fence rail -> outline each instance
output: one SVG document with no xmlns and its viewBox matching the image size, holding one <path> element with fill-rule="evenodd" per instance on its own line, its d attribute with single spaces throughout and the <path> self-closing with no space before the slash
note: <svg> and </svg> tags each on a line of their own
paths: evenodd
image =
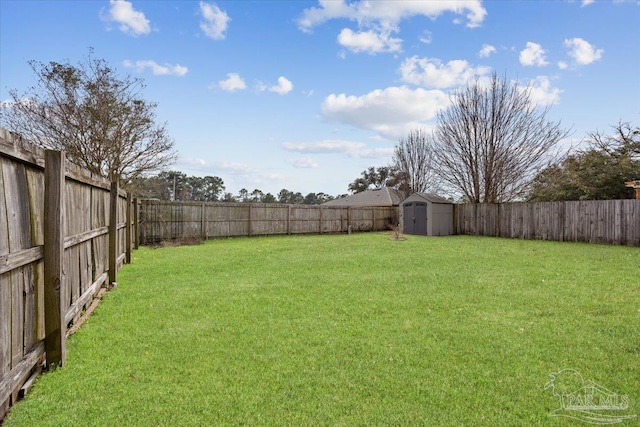
<svg viewBox="0 0 640 427">
<path fill-rule="evenodd" d="M 640 246 L 640 200 L 619 200 L 511 203 L 497 204 L 466 204 L 456 205 L 454 211 L 454 223 L 457 234 L 462 234 L 529 239 L 536 239 L 560 241 L 571 241 L 636 246 Z"/>
<path fill-rule="evenodd" d="M 104 179 L 97 177 L 66 161 L 63 152 L 43 150 L 0 128 L 0 420 L 19 396 L 21 387 L 39 367 L 45 358 L 48 365 L 64 364 L 67 331 L 98 298 L 100 290 L 108 283 L 115 282 L 117 269 L 130 258 L 131 239 L 136 233 L 135 221 L 130 215 L 133 204 L 130 196 Z"/>
<path fill-rule="evenodd" d="M 155 244 L 159 242 L 177 239 L 203 239 L 224 237 L 290 234 L 308 234 L 337 233 L 353 231 L 370 231 L 387 229 L 389 224 L 397 222 L 398 211 L 396 207 L 335 207 L 331 206 L 242 203 L 220 203 L 172 202 L 144 199 L 140 203 L 140 244 Z"/>
</svg>

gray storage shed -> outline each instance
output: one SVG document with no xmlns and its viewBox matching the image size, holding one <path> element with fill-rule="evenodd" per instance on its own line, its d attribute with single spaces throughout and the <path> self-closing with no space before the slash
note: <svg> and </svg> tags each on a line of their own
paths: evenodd
<svg viewBox="0 0 640 427">
<path fill-rule="evenodd" d="M 453 234 L 453 202 L 437 195 L 425 193 L 414 193 L 400 204 L 400 213 L 403 233 L 413 235 L 440 236 Z"/>
</svg>

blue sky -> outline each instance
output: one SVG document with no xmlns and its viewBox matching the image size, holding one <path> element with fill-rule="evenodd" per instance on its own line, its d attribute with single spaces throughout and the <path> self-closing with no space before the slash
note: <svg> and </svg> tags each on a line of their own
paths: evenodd
<svg viewBox="0 0 640 427">
<path fill-rule="evenodd" d="M 196 176 L 215 175 L 223 178 L 228 192 L 258 189 L 276 194 L 283 188 L 303 193 L 322 192 L 334 195 L 347 193 L 347 187 L 366 167 L 389 165 L 394 145 L 413 128 L 433 128 L 437 111 L 448 106 L 450 93 L 476 76 L 484 77 L 495 71 L 525 85 L 532 84 L 535 102 L 551 106 L 550 119 L 559 120 L 573 132 L 565 144 L 578 143 L 594 130 L 607 131 L 620 120 L 640 124 L 640 2 L 635 1 L 348 1 L 97 1 L 0 0 L 0 101 L 7 100 L 9 88 L 23 92 L 35 82 L 27 60 L 80 62 L 93 47 L 95 57 L 106 60 L 121 73 L 145 79 L 144 98 L 158 103 L 158 120 L 167 122 L 181 159 L 172 168 Z"/>
</svg>

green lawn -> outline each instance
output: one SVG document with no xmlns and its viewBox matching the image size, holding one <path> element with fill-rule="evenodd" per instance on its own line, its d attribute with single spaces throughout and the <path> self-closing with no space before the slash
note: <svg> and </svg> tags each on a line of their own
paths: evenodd
<svg viewBox="0 0 640 427">
<path fill-rule="evenodd" d="M 617 413 L 640 416 L 640 252 L 639 248 L 460 236 L 435 238 L 408 236 L 406 241 L 390 241 L 384 232 L 348 235 L 294 236 L 215 240 L 201 245 L 156 249 L 142 248 L 134 253 L 133 263 L 120 271 L 118 287 L 109 293 L 85 326 L 68 341 L 68 365 L 41 377 L 29 395 L 10 412 L 4 426 L 66 426 L 345 425 L 550 425 L 583 424 L 548 415 L 560 406 L 560 400 L 544 387 L 552 373 L 568 367 L 579 371 L 583 377 L 629 399 L 629 409 Z M 621 425 L 637 425 L 637 418 Z"/>
</svg>

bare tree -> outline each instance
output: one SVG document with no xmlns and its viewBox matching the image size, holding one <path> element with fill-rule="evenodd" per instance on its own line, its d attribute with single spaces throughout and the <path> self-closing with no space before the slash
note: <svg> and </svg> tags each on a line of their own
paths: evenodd
<svg viewBox="0 0 640 427">
<path fill-rule="evenodd" d="M 499 77 L 494 73 L 487 85 L 478 80 L 452 95 L 452 106 L 438 114 L 438 123 L 435 132 L 438 171 L 441 179 L 462 195 L 466 201 L 476 203 L 492 203 L 509 201 L 523 197 L 536 173 L 557 157 L 557 143 L 569 133 L 562 129 L 560 122 L 551 122 L 546 119 L 550 107 L 540 108 L 531 101 L 531 87 L 523 87 Z"/>
<path fill-rule="evenodd" d="M 10 91 L 11 101 L 4 103 L 1 118 L 2 125 L 28 139 L 47 148 L 66 150 L 68 159 L 96 174 L 120 182 L 123 186 L 134 179 L 150 172 L 157 171 L 173 163 L 176 158 L 173 140 L 169 137 L 166 124 L 157 125 L 155 111 L 157 104 L 143 99 L 140 93 L 144 87 L 142 80 L 129 77 L 119 78 L 114 70 L 103 60 L 92 58 L 91 53 L 77 66 L 66 63 L 29 61 L 29 65 L 37 77 L 37 83 L 21 96 L 15 89 Z"/>
<path fill-rule="evenodd" d="M 609 155 L 625 156 L 640 159 L 640 126 L 632 126 L 631 122 L 624 122 L 620 120 L 616 125 L 612 126 L 613 130 L 613 134 L 608 134 L 598 131 L 588 134 L 592 148 L 599 150 Z"/>
<path fill-rule="evenodd" d="M 409 132 L 408 138 L 401 138 L 398 144 L 395 148 L 392 163 L 397 172 L 397 178 L 399 182 L 398 188 L 408 196 L 415 192 L 428 192 L 437 190 L 436 179 L 436 173 L 433 162 L 434 158 L 434 142 L 431 134 L 427 134 L 425 130 L 421 129 L 417 129 Z"/>
</svg>

